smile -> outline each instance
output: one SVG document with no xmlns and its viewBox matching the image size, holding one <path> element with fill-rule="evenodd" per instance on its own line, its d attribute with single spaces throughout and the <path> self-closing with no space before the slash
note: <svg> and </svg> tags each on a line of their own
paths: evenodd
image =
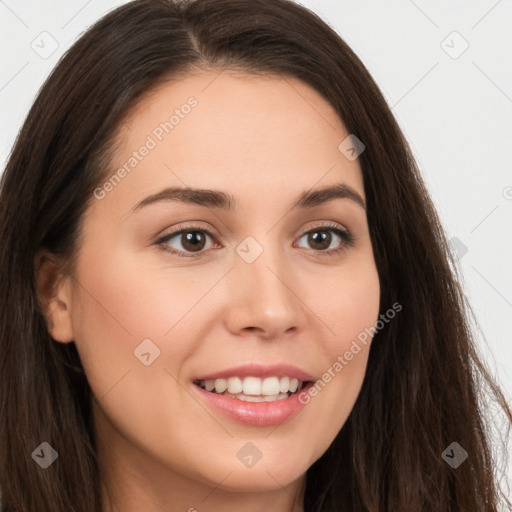
<svg viewBox="0 0 512 512">
<path fill-rule="evenodd" d="M 305 390 L 314 384 L 315 379 L 309 374 L 289 365 L 275 365 L 271 366 L 249 365 L 203 376 L 193 381 L 193 387 L 210 408 L 223 414 L 236 421 L 257 426 L 278 425 L 293 418 L 305 406 L 298 398 L 301 391 Z"/>
<path fill-rule="evenodd" d="M 226 379 L 222 378 L 198 381 L 197 385 L 206 391 L 236 399 L 249 402 L 270 402 L 285 399 L 301 390 L 304 383 L 296 378 L 287 376 L 281 377 L 274 376 L 265 378 L 250 376 L 243 378 L 235 376 Z"/>
</svg>

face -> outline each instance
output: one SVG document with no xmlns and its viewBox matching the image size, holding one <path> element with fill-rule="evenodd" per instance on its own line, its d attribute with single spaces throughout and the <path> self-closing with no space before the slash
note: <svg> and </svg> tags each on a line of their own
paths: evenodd
<svg viewBox="0 0 512 512">
<path fill-rule="evenodd" d="M 362 345 L 349 361 L 344 357 L 358 335 L 377 321 L 379 310 L 379 282 L 364 208 L 365 194 L 359 160 L 349 158 L 337 148 L 349 134 L 333 109 L 314 89 L 295 79 L 251 76 L 208 70 L 160 87 L 142 100 L 123 123 L 111 170 L 97 190 L 83 220 L 83 233 L 74 279 L 67 278 L 66 313 L 58 317 L 52 336 L 59 342 L 75 341 L 97 404 L 94 414 L 99 439 L 113 457 L 144 477 L 157 469 L 180 478 L 238 491 L 269 490 L 296 481 L 326 450 L 344 424 L 358 396 L 365 372 L 370 344 Z M 332 186 L 336 193 L 315 194 Z M 303 385 L 302 394 L 290 392 Z M 318 393 L 309 393 L 316 381 Z"/>
</svg>

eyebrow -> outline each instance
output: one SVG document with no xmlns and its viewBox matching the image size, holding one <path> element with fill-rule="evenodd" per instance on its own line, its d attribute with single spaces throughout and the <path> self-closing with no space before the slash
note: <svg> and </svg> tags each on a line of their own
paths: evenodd
<svg viewBox="0 0 512 512">
<path fill-rule="evenodd" d="M 151 195 L 143 199 L 132 208 L 129 212 L 134 212 L 146 206 L 165 201 L 177 201 L 189 204 L 194 204 L 206 207 L 234 211 L 236 204 L 236 199 L 232 196 L 221 191 L 206 189 L 172 187 L 168 187 L 157 193 Z M 312 208 L 326 203 L 335 199 L 348 199 L 353 201 L 366 210 L 365 202 L 359 193 L 347 184 L 341 183 L 335 185 L 313 190 L 309 190 L 302 193 L 293 208 Z"/>
</svg>

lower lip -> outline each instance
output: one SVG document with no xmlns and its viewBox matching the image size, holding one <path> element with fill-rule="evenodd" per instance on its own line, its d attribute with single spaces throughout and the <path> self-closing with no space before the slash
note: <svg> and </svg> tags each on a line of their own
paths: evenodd
<svg viewBox="0 0 512 512">
<path fill-rule="evenodd" d="M 220 411 L 229 417 L 245 424 L 260 426 L 272 426 L 279 425 L 294 418 L 304 406 L 299 400 L 299 395 L 309 388 L 314 383 L 310 382 L 299 392 L 292 395 L 285 399 L 278 400 L 271 402 L 250 402 L 228 397 L 210 392 L 194 384 L 193 385 L 202 398 L 213 408 Z"/>
</svg>

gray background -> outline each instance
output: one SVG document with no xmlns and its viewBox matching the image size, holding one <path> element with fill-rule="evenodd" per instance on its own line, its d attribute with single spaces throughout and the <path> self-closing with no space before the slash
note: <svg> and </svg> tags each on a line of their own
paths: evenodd
<svg viewBox="0 0 512 512">
<path fill-rule="evenodd" d="M 512 48 L 512 0 L 450 1 L 405 0 L 381 2 L 377 1 L 303 0 L 302 4 L 316 12 L 338 32 L 360 57 L 379 85 L 412 147 L 444 226 L 458 256 L 463 284 L 482 330 L 478 332 L 480 353 L 503 387 L 512 404 L 512 346 L 509 325 L 512 314 Z M 88 26 L 103 14 L 124 1 L 77 0 L 71 1 L 0 0 L 1 65 L 0 70 L 0 162 L 2 171 L 18 131 L 39 87 L 61 55 Z"/>
</svg>

